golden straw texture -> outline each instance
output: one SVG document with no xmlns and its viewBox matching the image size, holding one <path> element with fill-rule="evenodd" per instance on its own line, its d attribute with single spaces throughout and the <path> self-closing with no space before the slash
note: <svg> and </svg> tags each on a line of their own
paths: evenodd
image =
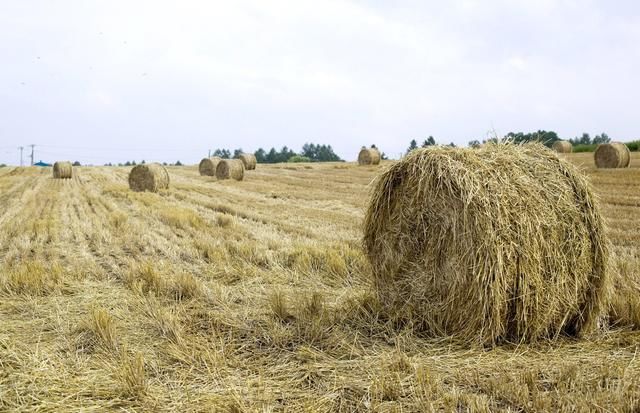
<svg viewBox="0 0 640 413">
<path fill-rule="evenodd" d="M 371 201 L 364 223 L 364 245 L 373 270 L 375 286 L 380 299 L 391 315 L 412 323 L 431 336 L 451 336 L 466 341 L 493 344 L 505 341 L 524 342 L 563 334 L 579 336 L 594 329 L 606 300 L 608 247 L 598 206 L 587 181 L 576 168 L 539 143 L 522 145 L 506 144 L 488 144 L 478 149 L 439 147 L 415 150 L 380 176 L 374 184 Z"/>
</svg>

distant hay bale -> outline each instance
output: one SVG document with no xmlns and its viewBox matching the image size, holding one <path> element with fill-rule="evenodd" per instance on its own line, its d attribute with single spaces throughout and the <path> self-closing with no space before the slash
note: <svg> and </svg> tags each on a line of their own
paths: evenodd
<svg viewBox="0 0 640 413">
<path fill-rule="evenodd" d="M 244 165 L 241 159 L 222 159 L 218 164 L 216 170 L 216 175 L 217 179 L 234 179 L 238 181 L 243 180 L 244 174 Z"/>
<path fill-rule="evenodd" d="M 553 143 L 552 148 L 555 151 L 559 153 L 571 153 L 573 149 L 573 146 L 571 142 L 562 140 L 558 140 Z"/>
<path fill-rule="evenodd" d="M 597 168 L 625 168 L 629 166 L 630 160 L 630 152 L 627 146 L 622 143 L 615 142 L 611 143 L 607 143 L 598 145 L 594 153 L 594 158 Z"/>
<path fill-rule="evenodd" d="M 200 175 L 205 176 L 215 176 L 216 170 L 218 164 L 221 159 L 220 157 L 213 157 L 207 158 L 202 159 L 199 165 L 199 171 Z"/>
<path fill-rule="evenodd" d="M 243 163 L 245 171 L 246 170 L 256 170 L 257 160 L 254 154 L 247 153 L 243 153 L 238 156 L 238 157 Z"/>
<path fill-rule="evenodd" d="M 523 342 L 565 334 L 578 337 L 593 330 L 605 303 L 610 281 L 607 276 L 608 246 L 598 205 L 586 180 L 575 167 L 540 144 L 489 144 L 477 149 L 438 146 L 415 150 L 378 177 L 372 191 L 372 197 L 364 223 L 364 246 L 373 270 L 375 288 L 381 302 L 391 317 L 410 322 L 424 333 L 434 336 L 451 336 L 462 341 L 494 344 L 506 341 Z"/>
<path fill-rule="evenodd" d="M 54 163 L 53 170 L 53 177 L 56 179 L 72 179 L 73 169 L 71 162 L 65 161 L 59 161 Z"/>
<path fill-rule="evenodd" d="M 360 151 L 358 157 L 358 165 L 378 165 L 381 160 L 381 156 L 379 151 L 375 148 L 369 148 L 363 147 Z"/>
<path fill-rule="evenodd" d="M 168 172 L 164 166 L 156 163 L 151 164 L 143 164 L 135 166 L 130 172 L 129 177 L 129 185 L 131 190 L 138 192 L 145 191 L 156 192 L 161 189 L 168 189 L 170 181 Z"/>
</svg>

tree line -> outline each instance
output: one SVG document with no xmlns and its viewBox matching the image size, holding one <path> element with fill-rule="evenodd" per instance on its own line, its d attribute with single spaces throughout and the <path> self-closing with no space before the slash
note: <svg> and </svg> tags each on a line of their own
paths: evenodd
<svg viewBox="0 0 640 413">
<path fill-rule="evenodd" d="M 337 162 L 342 160 L 334 151 L 331 145 L 324 145 L 309 143 L 305 143 L 300 152 L 296 152 L 284 145 L 279 151 L 273 147 L 267 151 L 261 147 L 253 153 L 258 163 L 306 162 Z M 232 151 L 225 149 L 215 149 L 210 156 L 216 156 L 225 159 L 236 158 L 245 151 L 239 148 Z"/>
<path fill-rule="evenodd" d="M 521 143 L 537 141 L 542 143 L 550 148 L 557 140 L 566 140 L 559 137 L 557 133 L 553 131 L 538 130 L 538 131 L 529 133 L 517 132 L 510 132 L 503 138 L 512 141 L 515 143 Z M 579 137 L 567 139 L 573 146 L 582 145 L 588 146 L 611 142 L 611 140 L 605 132 L 591 137 L 588 133 L 584 133 Z M 469 142 L 469 147 L 476 147 L 488 142 L 496 142 L 499 140 L 496 136 L 485 140 L 473 140 Z"/>
</svg>

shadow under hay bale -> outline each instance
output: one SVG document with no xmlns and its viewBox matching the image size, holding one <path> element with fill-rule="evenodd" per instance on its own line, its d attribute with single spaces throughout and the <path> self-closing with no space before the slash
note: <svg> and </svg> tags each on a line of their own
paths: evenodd
<svg viewBox="0 0 640 413">
<path fill-rule="evenodd" d="M 59 161 L 54 163 L 53 170 L 53 178 L 58 179 L 71 179 L 73 174 L 73 168 L 71 162 L 65 161 Z"/>
<path fill-rule="evenodd" d="M 209 158 L 203 158 L 199 164 L 199 172 L 201 176 L 215 176 L 216 170 L 218 164 L 221 159 L 220 157 L 213 157 Z"/>
<path fill-rule="evenodd" d="M 627 146 L 622 143 L 615 142 L 611 143 L 599 144 L 594 153 L 594 160 L 597 168 L 625 168 L 629 166 L 630 162 L 630 152 Z"/>
<path fill-rule="evenodd" d="M 256 170 L 257 160 L 255 156 L 255 155 L 248 153 L 243 153 L 238 156 L 238 158 L 242 161 L 245 170 Z"/>
<path fill-rule="evenodd" d="M 381 157 L 380 153 L 377 149 L 373 148 L 369 148 L 363 147 L 360 151 L 358 157 L 358 165 L 377 165 L 381 162 Z"/>
<path fill-rule="evenodd" d="M 555 151 L 559 153 L 571 153 L 573 150 L 573 145 L 568 141 L 558 140 L 553 143 L 552 148 Z"/>
<path fill-rule="evenodd" d="M 371 202 L 365 219 L 364 246 L 373 270 L 374 284 L 380 300 L 391 316 L 405 319 L 430 336 L 450 336 L 463 341 L 493 344 L 507 341 L 524 342 L 566 334 L 579 337 L 595 329 L 598 318 L 606 304 L 608 247 L 599 210 L 588 183 L 576 168 L 540 144 L 488 144 L 478 149 L 439 147 L 415 150 L 378 177 L 373 189 Z"/>
<path fill-rule="evenodd" d="M 162 189 L 167 189 L 169 186 L 170 180 L 168 172 L 164 166 L 157 163 L 138 165 L 131 169 L 129 176 L 129 185 L 131 190 L 138 192 L 146 191 L 155 192 Z"/>
<path fill-rule="evenodd" d="M 244 176 L 244 166 L 243 162 L 239 159 L 222 159 L 218 164 L 216 170 L 216 178 L 221 180 L 228 179 L 234 179 L 238 181 L 243 180 Z"/>
</svg>

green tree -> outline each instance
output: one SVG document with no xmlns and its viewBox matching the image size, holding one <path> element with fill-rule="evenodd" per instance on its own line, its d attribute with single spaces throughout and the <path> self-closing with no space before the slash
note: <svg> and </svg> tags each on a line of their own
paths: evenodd
<svg viewBox="0 0 640 413">
<path fill-rule="evenodd" d="M 331 145 L 318 145 L 311 143 L 305 143 L 302 148 L 300 155 L 308 158 L 312 161 L 319 162 L 330 162 L 341 161 L 340 157 L 335 153 Z"/>
<path fill-rule="evenodd" d="M 606 133 L 605 134 L 604 132 L 599 135 L 597 135 L 593 138 L 592 143 L 595 144 L 609 143 L 611 140 Z"/>
<path fill-rule="evenodd" d="M 213 152 L 213 156 L 219 157 L 223 159 L 229 159 L 231 156 L 231 152 L 227 149 L 217 149 Z"/>
<path fill-rule="evenodd" d="M 479 140 L 473 140 L 468 143 L 468 146 L 472 148 L 476 148 L 480 147 L 481 143 L 480 144 Z"/>
<path fill-rule="evenodd" d="M 272 147 L 265 157 L 265 162 L 268 163 L 274 163 L 278 162 L 278 154 L 275 148 Z"/>
<path fill-rule="evenodd" d="M 415 139 L 412 139 L 406 153 L 408 154 L 409 153 L 415 149 L 417 149 L 418 148 L 417 143 Z"/>
<path fill-rule="evenodd" d="M 266 161 L 266 153 L 264 149 L 260 148 L 254 152 L 254 154 L 258 163 L 265 163 Z"/>
<path fill-rule="evenodd" d="M 429 139 L 425 139 L 422 144 L 423 149 L 424 148 L 430 146 L 436 145 L 436 142 L 432 135 L 427 138 Z"/>
</svg>

